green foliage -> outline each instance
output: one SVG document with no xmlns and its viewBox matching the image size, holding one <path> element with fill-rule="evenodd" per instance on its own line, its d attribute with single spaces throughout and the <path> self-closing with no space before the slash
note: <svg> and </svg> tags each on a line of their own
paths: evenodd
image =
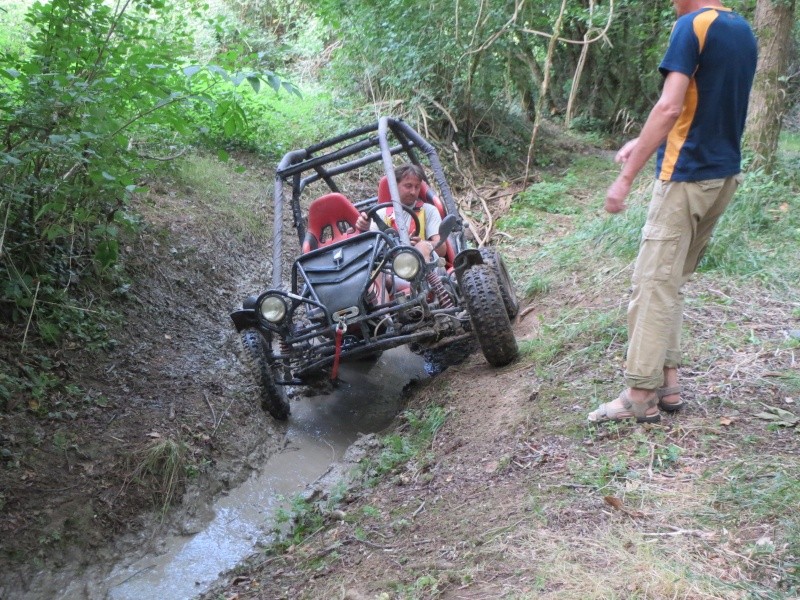
<svg viewBox="0 0 800 600">
<path fill-rule="evenodd" d="M 422 413 L 407 411 L 402 414 L 407 423 L 408 431 L 391 434 L 383 439 L 383 448 L 374 462 L 365 469 L 375 480 L 390 473 L 395 472 L 410 461 L 426 462 L 426 455 L 430 448 L 430 444 L 435 434 L 443 425 L 448 414 L 442 407 L 434 406 Z"/>
<path fill-rule="evenodd" d="M 113 8 L 100 0 L 54 0 L 45 4 L 35 3 L 25 17 L 31 36 L 24 53 L 6 45 L 0 57 L 0 127 L 3 131 L 0 164 L 0 321 L 32 325 L 43 341 L 56 342 L 84 318 L 77 312 L 64 319 L 62 308 L 99 278 L 113 281 L 119 260 L 121 236 L 136 229 L 138 219 L 130 207 L 143 176 L 176 151 L 205 133 L 218 138 L 239 136 L 252 126 L 243 97 L 266 87 L 296 94 L 297 90 L 265 67 L 263 54 L 245 51 L 244 45 L 230 46 L 217 56 L 218 64 L 199 64 L 190 60 L 194 49 L 182 15 L 168 10 L 163 0 L 141 0 Z M 180 4 L 192 21 L 205 18 L 195 3 Z"/>
<path fill-rule="evenodd" d="M 0 21 L 4 25 L 0 29 L 0 53 L 14 55 L 23 55 L 26 51 L 26 41 L 30 33 L 30 29 L 24 21 L 25 13 L 32 2 L 31 0 L 26 1 L 12 0 L 0 0 Z"/>
<path fill-rule="evenodd" d="M 244 150 L 263 155 L 275 161 L 291 150 L 307 146 L 311 143 L 325 138 L 342 129 L 342 119 L 334 114 L 331 95 L 323 90 L 316 89 L 304 90 L 304 94 L 264 94 L 245 87 L 238 91 L 237 102 L 244 113 L 250 116 L 245 127 L 228 133 L 218 124 L 210 123 L 203 127 L 203 139 L 206 144 L 215 147 L 223 147 L 229 150 Z"/>
<path fill-rule="evenodd" d="M 636 478 L 637 474 L 630 469 L 628 457 L 618 454 L 609 456 L 604 454 L 589 461 L 588 465 L 582 464 L 573 474 L 577 481 L 595 488 L 601 492 L 609 486 L 617 483 Z"/>
<path fill-rule="evenodd" d="M 275 520 L 278 525 L 286 529 L 286 531 L 275 544 L 276 551 L 282 551 L 292 545 L 297 545 L 310 535 L 314 533 L 322 527 L 325 521 L 324 516 L 317 505 L 299 496 L 292 498 L 288 507 L 281 507 L 276 513 Z"/>
<path fill-rule="evenodd" d="M 414 582 L 407 585 L 399 582 L 392 582 L 389 587 L 401 598 L 415 599 L 418 598 L 433 598 L 440 597 L 442 592 L 439 579 L 433 575 L 423 575 L 416 578 Z"/>
<path fill-rule="evenodd" d="M 702 271 L 719 271 L 729 275 L 743 277 L 756 277 L 769 286 L 796 291 L 796 284 L 800 277 L 800 201 L 798 197 L 798 184 L 779 172 L 769 175 L 761 171 L 747 174 L 744 182 L 718 224 L 713 238 L 700 266 Z"/>
<path fill-rule="evenodd" d="M 342 44 L 333 56 L 332 75 L 336 85 L 377 102 L 396 101 L 397 110 L 468 146 L 473 146 L 494 161 L 510 161 L 528 145 L 530 116 L 541 93 L 549 37 L 562 4 L 552 1 L 522 4 L 516 14 L 512 3 L 489 4 L 436 0 L 422 5 L 406 0 L 391 0 L 381 3 L 355 3 L 344 0 L 325 0 L 314 4 L 321 19 L 339 34 Z M 641 121 L 659 92 L 660 78 L 656 68 L 675 17 L 671 6 L 632 0 L 616 2 L 611 27 L 590 47 L 577 95 L 577 114 L 598 131 L 625 131 Z M 558 43 L 550 71 L 550 85 L 544 107 L 553 116 L 564 112 L 574 75 L 581 58 L 581 45 Z M 607 4 L 567 1 L 561 34 L 562 39 L 580 41 L 586 36 L 596 39 L 610 16 Z"/>
</svg>

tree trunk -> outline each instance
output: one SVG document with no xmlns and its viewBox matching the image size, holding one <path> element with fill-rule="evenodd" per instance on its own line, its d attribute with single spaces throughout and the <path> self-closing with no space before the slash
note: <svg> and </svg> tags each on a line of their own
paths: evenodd
<svg viewBox="0 0 800 600">
<path fill-rule="evenodd" d="M 759 55 L 755 80 L 750 100 L 746 138 L 746 145 L 756 154 L 752 168 L 764 167 L 768 170 L 773 166 L 786 103 L 785 77 L 791 46 L 791 35 L 794 22 L 795 0 L 758 0 L 754 22 L 754 29 L 759 42 Z"/>
</svg>

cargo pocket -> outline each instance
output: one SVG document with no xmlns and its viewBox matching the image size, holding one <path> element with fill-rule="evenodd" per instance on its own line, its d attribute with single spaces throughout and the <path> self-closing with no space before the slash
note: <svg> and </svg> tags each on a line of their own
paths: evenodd
<svg viewBox="0 0 800 600">
<path fill-rule="evenodd" d="M 721 189 L 727 180 L 723 178 L 718 178 L 716 179 L 702 180 L 695 182 L 695 183 L 702 192 L 707 192 Z"/>
<path fill-rule="evenodd" d="M 671 276 L 680 238 L 680 233 L 670 228 L 657 225 L 646 224 L 642 231 L 642 242 L 632 278 L 635 283 L 648 280 L 663 281 L 668 280 Z"/>
</svg>

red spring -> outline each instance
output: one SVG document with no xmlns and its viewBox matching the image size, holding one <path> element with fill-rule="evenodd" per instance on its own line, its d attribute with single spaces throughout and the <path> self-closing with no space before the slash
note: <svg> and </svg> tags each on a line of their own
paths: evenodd
<svg viewBox="0 0 800 600">
<path fill-rule="evenodd" d="M 435 270 L 431 270 L 426 275 L 426 280 L 436 295 L 442 308 L 449 308 L 453 307 L 452 299 L 445 289 L 442 283 L 439 275 Z"/>
<path fill-rule="evenodd" d="M 344 331 L 341 327 L 337 327 L 335 331 L 335 350 L 334 359 L 331 372 L 330 379 L 335 381 L 338 377 L 338 373 L 341 353 L 342 342 Z"/>
</svg>

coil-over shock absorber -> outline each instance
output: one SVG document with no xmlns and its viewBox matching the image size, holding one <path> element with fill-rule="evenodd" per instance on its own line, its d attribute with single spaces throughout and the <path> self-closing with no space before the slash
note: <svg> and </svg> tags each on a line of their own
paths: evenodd
<svg viewBox="0 0 800 600">
<path fill-rule="evenodd" d="M 450 308 L 454 306 L 451 298 L 441 281 L 441 278 L 436 269 L 431 269 L 426 275 L 426 280 L 437 297 L 442 308 Z"/>
</svg>

